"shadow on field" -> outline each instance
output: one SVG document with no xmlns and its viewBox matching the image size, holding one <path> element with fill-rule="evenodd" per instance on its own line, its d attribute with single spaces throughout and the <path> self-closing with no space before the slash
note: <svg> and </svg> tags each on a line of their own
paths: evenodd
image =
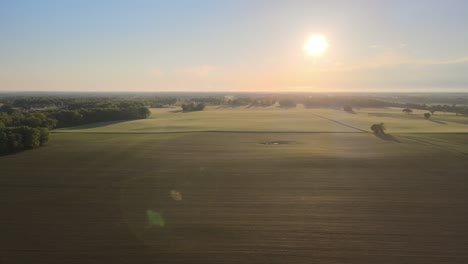
<svg viewBox="0 0 468 264">
<path fill-rule="evenodd" d="M 183 113 L 188 114 L 186 113 L 200 112 L 198 111 L 188 111 L 178 110 L 175 110 L 171 111 L 168 112 L 172 113 Z"/>
<path fill-rule="evenodd" d="M 130 120 L 119 120 L 121 121 L 116 121 L 100 122 L 94 123 L 78 126 L 66 128 L 64 129 L 68 130 L 74 130 L 85 129 L 102 127 L 112 125 L 129 121 L 132 121 Z"/>
<path fill-rule="evenodd" d="M 440 124 L 442 124 L 446 125 L 446 123 L 441 121 L 433 120 L 429 119 L 429 121 Z"/>
<path fill-rule="evenodd" d="M 373 134 L 377 137 L 383 140 L 397 142 L 397 143 L 401 143 L 402 142 L 395 137 L 389 134 Z"/>
</svg>

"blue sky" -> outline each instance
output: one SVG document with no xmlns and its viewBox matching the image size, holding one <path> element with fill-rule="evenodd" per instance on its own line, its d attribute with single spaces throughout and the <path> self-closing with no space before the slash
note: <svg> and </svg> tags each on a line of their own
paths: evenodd
<svg viewBox="0 0 468 264">
<path fill-rule="evenodd" d="M 0 90 L 129 91 L 377 91 L 468 91 L 468 9 L 468 1 L 379 1 L 375 0 L 363 1 L 240 1 L 116 1 L 95 0 L 91 1 L 44 1 L 0 0 Z M 304 41 L 312 34 L 322 34 L 328 39 L 329 49 L 319 57 L 308 56 L 303 50 Z"/>
</svg>

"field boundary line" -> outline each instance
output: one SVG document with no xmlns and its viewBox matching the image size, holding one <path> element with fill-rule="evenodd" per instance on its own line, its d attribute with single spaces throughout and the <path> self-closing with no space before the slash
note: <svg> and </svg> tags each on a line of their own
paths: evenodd
<svg viewBox="0 0 468 264">
<path fill-rule="evenodd" d="M 253 131 L 219 130 L 202 130 L 200 131 L 170 131 L 164 132 L 166 131 L 156 132 L 121 132 L 91 131 L 79 131 L 75 132 L 59 131 L 50 131 L 50 133 L 57 134 L 170 134 L 193 133 L 247 133 L 245 134 L 251 133 L 266 134 L 270 133 L 275 134 L 289 134 L 287 133 L 296 134 L 341 134 L 339 133 L 348 134 L 361 134 L 364 132 L 358 131 L 344 131 L 340 132 L 326 131 Z M 367 131 L 363 131 L 367 133 Z"/>
<path fill-rule="evenodd" d="M 328 134 L 326 133 L 335 134 L 350 134 L 371 133 L 371 132 L 356 128 L 349 127 L 360 131 L 343 131 L 339 132 L 329 131 L 252 131 L 230 130 L 213 130 L 175 131 L 146 132 L 126 132 L 112 131 L 108 132 L 104 131 L 78 131 L 74 132 L 64 131 L 57 131 L 51 130 L 50 133 L 57 134 L 166 134 L 189 133 L 267 133 L 285 133 L 308 134 Z M 468 135 L 468 132 L 394 132 L 393 135 L 397 135 L 401 136 L 411 134 L 453 134 Z M 330 120 L 336 122 L 338 121 Z"/>
<path fill-rule="evenodd" d="M 438 144 L 434 143 L 429 140 L 425 141 L 427 140 L 420 139 L 405 135 L 400 134 L 399 137 L 402 137 L 408 140 L 410 140 L 418 143 L 421 144 L 438 148 L 443 149 L 447 151 L 453 152 L 459 154 L 466 155 L 464 156 L 468 155 L 468 153 L 458 150 L 453 149 L 449 147 L 442 146 Z M 418 134 L 416 133 L 411 133 L 414 134 Z"/>
<path fill-rule="evenodd" d="M 316 116 L 327 120 L 330 121 L 334 122 L 347 127 L 360 131 L 364 133 L 370 133 L 370 131 L 368 131 L 355 127 L 352 126 L 339 121 L 328 118 L 314 113 L 311 113 Z"/>
</svg>

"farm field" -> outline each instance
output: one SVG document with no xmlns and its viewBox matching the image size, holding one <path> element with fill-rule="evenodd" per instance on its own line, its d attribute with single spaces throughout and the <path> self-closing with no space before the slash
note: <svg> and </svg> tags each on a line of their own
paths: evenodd
<svg viewBox="0 0 468 264">
<path fill-rule="evenodd" d="M 147 133 L 193 131 L 240 131 L 263 132 L 355 132 L 370 131 L 370 126 L 375 123 L 385 122 L 389 133 L 427 133 L 468 132 L 468 117 L 438 114 L 426 121 L 423 116 L 424 111 L 416 111 L 410 115 L 403 114 L 400 109 L 389 108 L 385 109 L 364 109 L 355 110 L 355 114 L 347 113 L 341 110 L 325 109 L 306 109 L 298 107 L 293 109 L 267 108 L 210 108 L 204 111 L 198 112 L 183 113 L 174 108 L 152 109 L 152 115 L 150 119 L 137 120 L 126 122 L 103 123 L 57 130 L 61 132 L 116 132 Z"/>
<path fill-rule="evenodd" d="M 21 1 L 0 1 L 0 237 L 0 264 L 468 264 L 468 29 L 468 1 L 310 1 L 238 1 L 234 0 L 160 1 Z"/>
<path fill-rule="evenodd" d="M 461 116 L 457 116 L 453 114 L 437 114 L 426 120 L 423 116 L 423 114 L 428 111 L 418 110 L 413 110 L 413 113 L 408 115 L 403 113 L 400 108 L 384 108 L 380 109 L 365 108 L 356 110 L 354 115 L 343 111 L 327 109 L 320 109 L 313 111 L 318 115 L 351 125 L 352 126 L 365 130 L 369 130 L 369 128 L 372 124 L 381 122 L 385 123 L 389 133 L 439 133 L 462 132 L 467 132 L 467 125 L 468 117 Z"/>
<path fill-rule="evenodd" d="M 45 147 L 13 155 L 0 157 L 0 166 L 5 177 L 0 177 L 0 251 L 2 263 L 267 263 L 463 263 L 468 262 L 468 199 L 466 174 L 468 134 L 460 133 L 413 133 L 432 129 L 429 122 L 413 124 L 403 118 L 379 117 L 378 120 L 401 122 L 400 130 L 412 133 L 397 133 L 385 140 L 364 131 L 375 119 L 362 109 L 355 115 L 333 109 L 216 109 L 188 114 L 170 112 L 166 109 L 154 110 L 153 119 L 97 125 L 93 128 L 69 129 L 69 133 L 53 133 L 50 143 Z M 230 131 L 240 131 L 250 126 L 263 132 L 182 132 L 191 129 Z M 446 130 L 454 132 L 463 125 L 449 123 Z M 321 133 L 287 133 L 288 129 Z M 175 130 L 183 133 L 159 133 Z"/>
<path fill-rule="evenodd" d="M 402 134 L 401 136 L 421 143 L 430 145 L 448 150 L 465 154 L 468 154 L 468 138 L 467 134 L 461 133 L 447 133 L 429 134 L 425 133 L 423 134 Z"/>
</svg>

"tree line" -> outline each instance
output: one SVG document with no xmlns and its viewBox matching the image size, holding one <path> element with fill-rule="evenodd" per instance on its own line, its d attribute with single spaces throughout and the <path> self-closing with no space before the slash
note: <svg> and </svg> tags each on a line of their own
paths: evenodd
<svg viewBox="0 0 468 264">
<path fill-rule="evenodd" d="M 0 107 L 0 155 L 4 155 L 18 152 L 23 150 L 35 148 L 44 145 L 49 140 L 49 132 L 48 128 L 55 125 L 56 121 L 49 118 L 45 115 L 40 113 L 24 113 L 18 112 L 9 106 L 4 105 Z"/>
<path fill-rule="evenodd" d="M 174 105 L 179 99 L 175 97 L 161 96 L 128 96 L 124 97 L 118 96 L 108 96 L 86 97 L 53 96 L 39 96 L 31 97 L 14 96 L 8 97 L 0 98 L 0 104 L 4 104 L 9 105 L 15 108 L 29 111 L 48 108 L 55 108 L 72 110 L 86 108 L 121 108 L 125 105 L 134 104 L 132 105 L 155 107 L 166 107 Z"/>
<path fill-rule="evenodd" d="M 49 140 L 49 129 L 81 125 L 98 122 L 141 119 L 147 118 L 150 114 L 149 109 L 140 102 L 134 101 L 117 101 L 111 102 L 92 99 L 88 101 L 84 100 L 69 102 L 66 108 L 59 108 L 39 110 L 28 110 L 32 108 L 21 104 L 21 107 L 5 104 L 0 106 L 0 155 L 15 153 L 23 150 L 35 148 L 44 145 Z"/>
<path fill-rule="evenodd" d="M 43 127 L 35 128 L 26 126 L 14 127 L 4 127 L 0 122 L 0 155 L 4 155 L 18 152 L 24 150 L 28 149 L 32 149 L 43 145 L 48 142 L 49 137 L 49 133 L 48 129 Z"/>
<path fill-rule="evenodd" d="M 56 121 L 56 128 L 60 128 L 74 126 L 83 125 L 91 123 L 113 121 L 143 119 L 147 118 L 150 114 L 149 108 L 142 106 L 134 106 L 136 107 L 118 108 L 87 108 L 71 110 L 53 110 L 45 112 L 48 116 Z"/>
<path fill-rule="evenodd" d="M 193 102 L 184 104 L 181 105 L 182 111 L 187 112 L 200 111 L 204 110 L 205 106 L 205 104 L 203 103 L 196 103 Z"/>
</svg>

